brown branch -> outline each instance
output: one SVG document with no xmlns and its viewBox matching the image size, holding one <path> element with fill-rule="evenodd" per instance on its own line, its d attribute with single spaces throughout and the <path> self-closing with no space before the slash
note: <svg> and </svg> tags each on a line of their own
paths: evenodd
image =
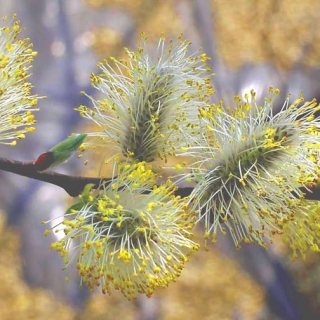
<svg viewBox="0 0 320 320">
<path fill-rule="evenodd" d="M 86 185 L 90 183 L 94 184 L 94 188 L 98 188 L 102 181 L 110 182 L 110 179 L 105 179 L 89 177 L 72 176 L 58 173 L 50 171 L 37 171 L 38 168 L 35 164 L 35 162 L 25 162 L 3 158 L 0 157 L 0 170 L 6 171 L 37 180 L 53 184 L 62 188 L 71 196 L 74 197 L 78 196 L 83 190 Z"/>
<path fill-rule="evenodd" d="M 0 170 L 1 170 L 17 174 L 26 177 L 45 182 L 58 186 L 64 189 L 70 196 L 75 197 L 81 194 L 85 186 L 90 183 L 94 185 L 93 188 L 96 189 L 100 187 L 102 182 L 110 183 L 111 178 L 103 178 L 89 177 L 73 176 L 62 174 L 50 171 L 39 171 L 39 166 L 36 165 L 36 161 L 34 162 L 25 162 L 3 158 L 0 157 Z M 305 198 L 312 200 L 320 200 L 320 185 L 316 185 L 311 192 L 304 188 L 301 190 L 306 194 Z M 181 187 L 174 193 L 182 197 L 189 196 L 194 188 L 191 187 Z"/>
</svg>

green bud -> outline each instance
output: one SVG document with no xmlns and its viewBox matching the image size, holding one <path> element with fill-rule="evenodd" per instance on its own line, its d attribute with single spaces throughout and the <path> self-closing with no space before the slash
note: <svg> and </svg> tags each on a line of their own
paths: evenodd
<svg viewBox="0 0 320 320">
<path fill-rule="evenodd" d="M 84 140 L 87 136 L 87 134 L 75 134 L 70 136 L 66 139 L 56 145 L 47 152 L 39 156 L 37 160 L 34 163 L 38 171 L 42 171 L 55 166 L 66 161 L 73 153 L 82 144 Z"/>
<path fill-rule="evenodd" d="M 89 200 L 90 192 L 94 185 L 95 184 L 87 184 L 84 189 L 80 197 L 82 199 L 76 203 L 69 207 L 65 213 L 65 215 L 75 213 L 73 212 L 80 211 L 83 207 Z"/>
</svg>

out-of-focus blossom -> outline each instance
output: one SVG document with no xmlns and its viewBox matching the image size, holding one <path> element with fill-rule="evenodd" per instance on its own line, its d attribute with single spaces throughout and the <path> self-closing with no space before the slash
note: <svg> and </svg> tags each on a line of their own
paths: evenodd
<svg viewBox="0 0 320 320">
<path fill-rule="evenodd" d="M 103 72 L 99 75 L 92 74 L 92 83 L 94 87 L 101 91 L 103 99 L 98 101 L 90 97 L 93 104 L 93 109 L 83 106 L 77 108 L 81 115 L 94 121 L 100 126 L 101 130 L 88 135 L 97 138 L 87 144 L 99 147 L 108 147 L 111 153 L 110 158 L 116 154 L 121 154 L 134 160 L 150 162 L 158 158 L 165 159 L 169 155 L 175 155 L 176 151 L 185 147 L 186 143 L 181 132 L 187 130 L 191 131 L 197 121 L 197 107 L 203 106 L 212 92 L 209 78 L 202 77 L 209 70 L 206 64 L 208 58 L 205 54 L 188 56 L 187 51 L 190 43 L 180 38 L 175 41 L 169 41 L 168 46 L 163 36 L 159 41 L 155 54 L 150 54 L 144 35 L 143 41 L 136 53 L 125 49 L 129 59 L 124 61 L 111 58 L 113 65 L 106 62 L 98 65 Z"/>
<path fill-rule="evenodd" d="M 21 257 L 21 241 L 17 230 L 7 225 L 5 216 L 0 210 L 0 279 L 1 283 L 0 292 L 0 300 L 1 320 L 18 319 L 46 319 L 50 320 L 58 318 L 61 320 L 67 320 L 74 319 L 75 313 L 70 306 L 60 300 L 49 291 L 34 286 L 30 287 L 25 281 L 23 274 L 23 260 Z"/>
<path fill-rule="evenodd" d="M 82 196 L 79 209 L 75 206 L 71 207 L 62 223 L 56 226 L 54 230 L 63 230 L 65 234 L 64 238 L 52 244 L 52 249 L 62 253 L 67 267 L 69 263 L 69 257 L 77 259 L 77 267 L 82 280 L 92 290 L 97 286 L 101 286 L 102 291 L 110 293 L 112 288 L 119 290 L 129 299 L 135 298 L 138 293 L 143 293 L 149 296 L 159 287 L 165 287 L 179 276 L 189 255 L 198 248 L 197 244 L 190 239 L 192 235 L 191 230 L 194 225 L 195 217 L 189 210 L 185 202 L 173 195 L 175 187 L 169 180 L 159 186 L 155 185 L 157 176 L 145 162 L 132 165 L 124 163 L 118 165 L 118 175 L 113 177 L 110 184 L 103 186 L 103 190 L 89 195 L 88 189 Z M 74 247 L 70 244 L 74 241 Z"/>
<path fill-rule="evenodd" d="M 17 139 L 25 138 L 25 133 L 34 131 L 35 118 L 32 112 L 36 110 L 34 106 L 37 104 L 38 99 L 37 95 L 32 95 L 31 92 L 32 85 L 28 82 L 29 70 L 32 66 L 33 58 L 37 53 L 32 50 L 32 45 L 28 39 L 18 39 L 22 30 L 20 27 L 20 23 L 14 15 L 12 26 L 8 26 L 0 28 L 0 143 L 15 145 Z"/>
</svg>

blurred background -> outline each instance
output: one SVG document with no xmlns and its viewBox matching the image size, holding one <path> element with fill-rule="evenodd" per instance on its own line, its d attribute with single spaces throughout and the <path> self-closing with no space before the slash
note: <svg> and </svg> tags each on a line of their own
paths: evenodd
<svg viewBox="0 0 320 320">
<path fill-rule="evenodd" d="M 23 37 L 30 37 L 38 54 L 35 59 L 31 81 L 34 86 L 34 93 L 48 97 L 39 102 L 40 111 L 36 115 L 38 120 L 36 132 L 30 134 L 14 148 L 1 146 L 1 156 L 22 160 L 33 160 L 73 132 L 89 131 L 87 124 L 73 109 L 82 104 L 91 105 L 80 91 L 95 95 L 89 80 L 91 72 L 97 71 L 96 63 L 111 56 L 123 57 L 123 46 L 136 49 L 140 31 L 146 31 L 151 43 L 163 32 L 168 38 L 177 36 L 181 33 L 192 42 L 191 51 L 196 51 L 200 46 L 211 57 L 210 64 L 215 76 L 211 79 L 216 92 L 212 100 L 222 100 L 232 108 L 234 94 L 242 95 L 254 88 L 260 101 L 271 85 L 281 90 L 279 106 L 290 91 L 295 97 L 302 90 L 306 99 L 318 98 L 320 94 L 320 0 L 315 0 L 67 0 L 0 0 L 0 14 L 10 16 L 16 12 L 25 30 Z M 252 245 L 237 251 L 229 237 L 220 237 L 220 241 L 207 252 L 200 250 L 187 265 L 179 280 L 149 299 L 142 297 L 130 303 L 116 292 L 111 297 L 98 292 L 90 293 L 85 289 L 79 290 L 79 280 L 75 269 L 71 270 L 70 283 L 65 283 L 66 271 L 62 271 L 63 261 L 58 254 L 49 249 L 55 236 L 43 237 L 46 227 L 40 221 L 58 218 L 73 201 L 62 189 L 0 171 L 1 186 L 0 199 L 0 319 L 140 319 L 144 320 L 169 319 L 257 320 L 276 319 L 320 319 L 320 255 L 309 255 L 307 261 L 291 261 L 289 250 L 279 240 L 267 251 Z M 75 157 L 57 168 L 59 172 L 77 175 L 99 174 L 99 163 L 88 170 L 83 166 L 83 160 Z"/>
</svg>

